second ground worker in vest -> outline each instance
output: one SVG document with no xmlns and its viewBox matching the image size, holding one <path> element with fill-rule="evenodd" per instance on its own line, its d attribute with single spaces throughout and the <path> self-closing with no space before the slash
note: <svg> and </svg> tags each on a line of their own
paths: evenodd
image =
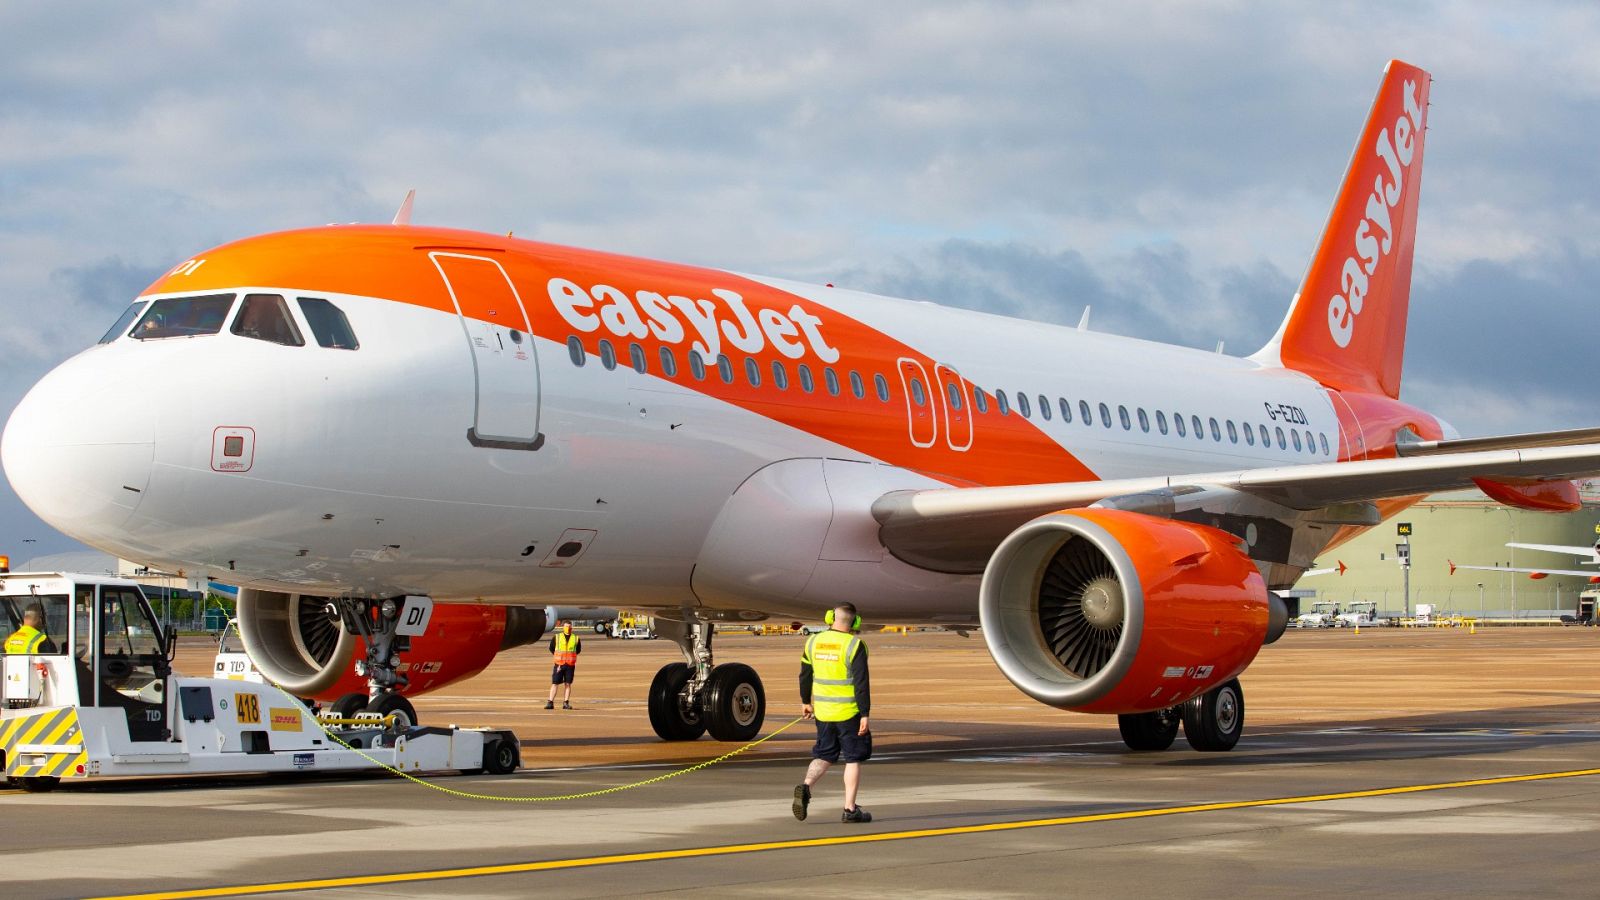
<svg viewBox="0 0 1600 900">
<path fill-rule="evenodd" d="M 871 734 L 869 728 L 870 694 L 866 646 L 857 635 L 862 623 L 853 604 L 841 603 L 824 619 L 832 628 L 808 637 L 803 654 L 799 681 L 804 716 L 815 717 L 818 737 L 804 781 L 794 789 L 792 812 L 798 820 L 806 820 L 812 787 L 836 761 L 845 761 L 843 823 L 870 823 L 871 815 L 855 803 L 860 779 L 860 764 L 871 757 Z"/>
<path fill-rule="evenodd" d="M 558 686 L 564 685 L 565 691 L 563 702 L 563 709 L 572 709 L 570 702 L 577 658 L 581 651 L 581 640 L 574 632 L 571 621 L 564 623 L 562 630 L 551 638 L 549 649 L 554 658 L 554 663 L 550 693 L 545 709 L 553 709 Z"/>
</svg>

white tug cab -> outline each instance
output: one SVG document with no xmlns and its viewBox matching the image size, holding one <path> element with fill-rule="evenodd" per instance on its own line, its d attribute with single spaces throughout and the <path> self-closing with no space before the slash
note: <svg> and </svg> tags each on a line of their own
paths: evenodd
<svg viewBox="0 0 1600 900">
<path fill-rule="evenodd" d="M 25 612 L 32 608 L 42 617 L 44 638 L 33 653 L 5 655 L 0 690 L 0 766 L 9 780 L 30 791 L 50 790 L 62 780 L 131 776 L 183 776 L 374 769 L 383 764 L 404 772 L 510 773 L 520 765 L 520 744 L 510 731 L 413 726 L 403 718 L 364 713 L 349 719 L 319 719 L 303 702 L 269 683 L 179 676 L 170 670 L 175 635 L 163 635 L 137 582 L 68 572 L 0 574 L 0 622 L 8 636 L 22 625 Z"/>
</svg>

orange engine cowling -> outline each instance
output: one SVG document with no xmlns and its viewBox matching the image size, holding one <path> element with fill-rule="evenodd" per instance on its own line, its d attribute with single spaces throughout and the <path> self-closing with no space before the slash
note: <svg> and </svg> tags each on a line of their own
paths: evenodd
<svg viewBox="0 0 1600 900">
<path fill-rule="evenodd" d="M 298 696 L 330 701 L 344 694 L 367 691 L 367 679 L 355 674 L 355 662 L 364 656 L 363 642 L 328 615 L 326 597 L 241 588 L 238 605 L 239 630 L 246 652 L 257 669 L 271 681 Z M 400 693 L 414 697 L 482 672 L 500 651 L 537 641 L 546 629 L 544 608 L 437 603 L 425 634 L 411 638 L 399 671 L 407 680 Z"/>
<path fill-rule="evenodd" d="M 1253 659 L 1272 631 L 1282 633 L 1283 606 L 1271 602 L 1258 568 L 1237 548 L 1237 538 L 1217 529 L 1125 511 L 1098 509 L 1074 509 L 1043 516 L 1017 529 L 997 549 L 983 573 L 979 615 L 987 644 L 1002 672 L 1023 692 L 1051 706 L 1085 712 L 1136 713 L 1172 707 L 1238 675 Z"/>
</svg>

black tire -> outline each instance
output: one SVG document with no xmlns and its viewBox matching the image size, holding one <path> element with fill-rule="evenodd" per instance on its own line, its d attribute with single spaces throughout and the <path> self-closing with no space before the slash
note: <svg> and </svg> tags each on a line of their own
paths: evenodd
<svg viewBox="0 0 1600 900">
<path fill-rule="evenodd" d="M 396 718 L 391 730 L 397 733 L 407 731 L 418 722 L 416 711 L 408 699 L 402 695 L 390 692 L 379 696 L 367 706 L 367 711 L 382 716 L 394 715 Z"/>
<path fill-rule="evenodd" d="M 1124 714 L 1118 716 L 1119 731 L 1128 748 L 1135 751 L 1163 751 L 1169 749 L 1175 741 L 1181 718 L 1179 708 L 1173 708 L 1138 714 Z"/>
<path fill-rule="evenodd" d="M 52 791 L 60 784 L 60 778 L 55 776 L 26 776 L 15 779 L 24 791 L 31 793 L 43 793 Z"/>
<path fill-rule="evenodd" d="M 495 738 L 486 743 L 484 751 L 483 770 L 490 774 L 499 775 L 511 774 L 520 766 L 520 756 L 517 746 L 512 741 L 501 738 Z"/>
<path fill-rule="evenodd" d="M 328 710 L 331 717 L 341 719 L 348 719 L 353 717 L 358 713 L 366 710 L 370 698 L 366 694 L 358 693 L 348 693 L 339 697 L 329 705 Z"/>
<path fill-rule="evenodd" d="M 1182 704 L 1182 719 L 1186 739 L 1193 749 L 1202 752 L 1223 752 L 1233 749 L 1242 734 L 1245 712 L 1242 688 L 1236 678 Z"/>
<path fill-rule="evenodd" d="M 608 629 L 605 623 L 597 623 L 593 625 L 593 633 L 596 635 L 608 635 Z"/>
<path fill-rule="evenodd" d="M 648 699 L 648 711 L 651 724 L 658 736 L 667 741 L 684 741 L 698 739 L 705 731 L 706 725 L 698 710 L 688 708 L 680 700 L 681 692 L 691 679 L 692 673 L 688 665 L 680 662 L 666 665 L 657 672 L 651 683 Z"/>
<path fill-rule="evenodd" d="M 764 720 L 765 708 L 764 688 L 758 675 L 750 666 L 739 663 L 728 663 L 714 667 L 701 697 L 703 715 L 708 731 L 715 740 L 730 742 L 748 742 L 759 733 Z"/>
</svg>

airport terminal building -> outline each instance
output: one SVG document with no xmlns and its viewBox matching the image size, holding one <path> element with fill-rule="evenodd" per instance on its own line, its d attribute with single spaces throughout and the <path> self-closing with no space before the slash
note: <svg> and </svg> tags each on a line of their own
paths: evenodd
<svg viewBox="0 0 1600 900">
<path fill-rule="evenodd" d="M 1323 554 L 1318 569 L 1334 569 L 1302 578 L 1295 589 L 1316 592 L 1315 597 L 1303 596 L 1299 608 L 1309 611 L 1312 601 L 1373 602 L 1384 617 L 1403 615 L 1407 606 L 1403 572 L 1397 555 L 1398 523 L 1411 524 L 1409 608 L 1414 611 L 1418 603 L 1432 604 L 1436 614 L 1456 614 L 1486 618 L 1548 618 L 1577 612 L 1582 591 L 1592 586 L 1584 577 L 1553 575 L 1538 578 L 1525 573 L 1463 569 L 1465 565 L 1510 568 L 1548 567 L 1574 570 L 1593 568 L 1572 555 L 1506 547 L 1507 542 L 1592 546 L 1600 535 L 1600 480 L 1580 485 L 1585 508 L 1571 513 L 1541 513 L 1502 506 L 1475 490 L 1433 494 L 1402 514 Z"/>
</svg>

